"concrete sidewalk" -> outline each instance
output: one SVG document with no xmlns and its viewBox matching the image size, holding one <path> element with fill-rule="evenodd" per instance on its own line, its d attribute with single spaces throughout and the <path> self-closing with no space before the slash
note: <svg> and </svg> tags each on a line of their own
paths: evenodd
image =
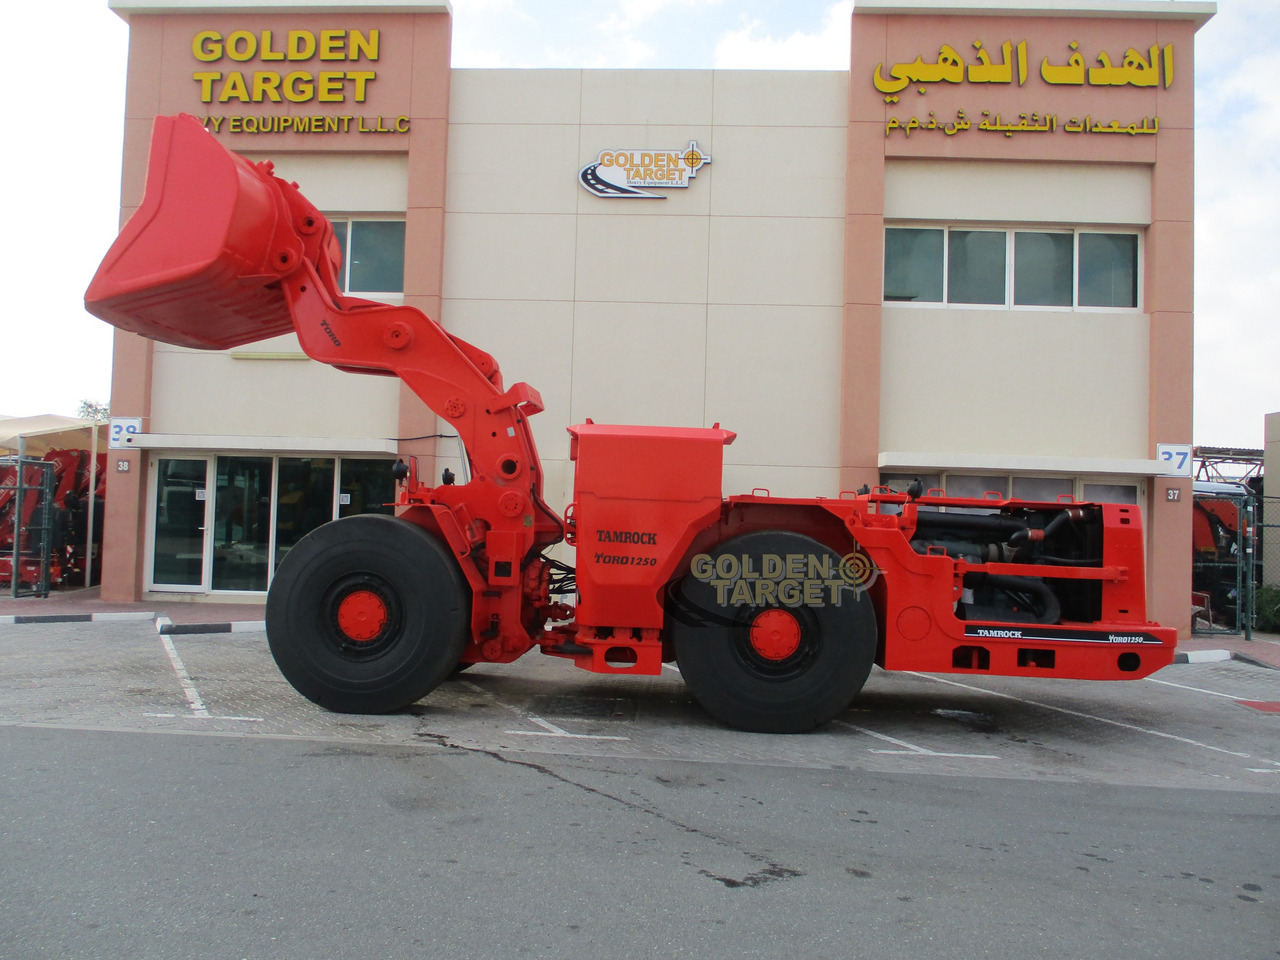
<svg viewBox="0 0 1280 960">
<path fill-rule="evenodd" d="M 94 614 L 152 614 L 157 618 L 166 617 L 177 627 L 200 624 L 215 626 L 264 620 L 266 599 L 247 600 L 243 602 L 210 601 L 203 595 L 186 599 L 179 595 L 153 595 L 137 603 L 110 603 L 101 601 L 99 587 L 53 591 L 46 599 L 29 597 L 16 600 L 0 595 L 0 617 L 17 616 L 82 616 Z M 1280 670 L 1280 635 L 1253 633 L 1250 640 L 1231 634 L 1196 634 L 1178 644 L 1178 662 L 1207 662 L 1234 659 Z"/>
<path fill-rule="evenodd" d="M 1254 632 L 1248 641 L 1241 634 L 1196 634 L 1178 644 L 1178 655 L 1187 655 L 1189 663 L 1211 659 L 1206 655 L 1225 650 L 1231 656 L 1222 656 L 1215 659 L 1234 659 L 1280 670 L 1280 635 Z"/>
<path fill-rule="evenodd" d="M 52 591 L 47 598 L 24 597 L 15 600 L 6 595 L 0 596 L 0 616 L 40 617 L 57 616 L 82 616 L 96 614 L 153 614 L 156 618 L 166 617 L 175 624 L 217 624 L 247 621 L 260 621 L 264 619 L 265 599 L 256 599 L 243 602 L 209 601 L 204 597 L 185 599 L 179 595 L 153 595 L 135 603 L 113 603 L 100 600 L 100 587 Z"/>
</svg>

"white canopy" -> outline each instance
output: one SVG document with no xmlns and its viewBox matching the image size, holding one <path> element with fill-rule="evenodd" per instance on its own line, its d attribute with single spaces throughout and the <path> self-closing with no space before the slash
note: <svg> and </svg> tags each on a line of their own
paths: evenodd
<svg viewBox="0 0 1280 960">
<path fill-rule="evenodd" d="M 95 424 L 91 420 L 51 414 L 29 417 L 0 417 L 0 455 L 17 454 L 19 437 L 25 438 L 25 455 L 39 458 L 52 449 L 81 449 L 88 450 L 92 448 L 92 430 Z M 106 449 L 106 423 L 99 424 L 98 450 Z"/>
</svg>

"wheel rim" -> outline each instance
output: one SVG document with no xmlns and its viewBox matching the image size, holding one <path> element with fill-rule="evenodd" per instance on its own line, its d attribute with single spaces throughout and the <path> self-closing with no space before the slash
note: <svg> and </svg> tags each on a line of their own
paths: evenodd
<svg viewBox="0 0 1280 960">
<path fill-rule="evenodd" d="M 386 604 L 378 594 L 368 589 L 358 589 L 348 593 L 337 605 L 337 621 L 339 629 L 347 638 L 358 643 L 372 641 L 381 633 L 388 619 L 388 612 Z"/>
<path fill-rule="evenodd" d="M 400 637 L 403 614 L 399 594 L 393 586 L 381 577 L 371 574 L 357 574 L 341 578 L 327 590 L 321 602 L 321 613 L 328 630 L 323 631 L 328 642 L 342 656 L 353 659 L 366 659 L 380 655 L 393 646 Z"/>
<path fill-rule="evenodd" d="M 756 678 L 771 681 L 786 681 L 798 677 L 811 667 L 817 658 L 822 645 L 822 630 L 807 608 L 744 608 L 738 615 L 736 625 L 730 628 L 732 648 L 736 659 Z"/>
<path fill-rule="evenodd" d="M 749 641 L 755 652 L 767 661 L 782 662 L 794 655 L 799 648 L 802 640 L 802 634 L 799 623 L 791 613 L 782 609 L 775 608 L 761 611 L 752 622 L 749 631 Z"/>
</svg>

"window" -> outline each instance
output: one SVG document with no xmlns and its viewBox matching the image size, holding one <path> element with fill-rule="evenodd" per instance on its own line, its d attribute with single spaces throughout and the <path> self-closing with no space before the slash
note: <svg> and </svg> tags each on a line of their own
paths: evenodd
<svg viewBox="0 0 1280 960">
<path fill-rule="evenodd" d="M 1002 231 L 979 231 L 951 229 L 948 233 L 948 301 L 954 303 L 989 304 L 1004 304 L 1006 297 L 1006 234 Z"/>
<path fill-rule="evenodd" d="M 393 514 L 396 494 L 392 460 L 383 458 L 218 455 L 178 459 L 158 458 L 152 466 L 153 514 L 148 589 L 184 592 L 212 591 L 257 592 L 266 590 L 278 564 L 306 534 L 334 518 L 366 513 Z"/>
<path fill-rule="evenodd" d="M 1073 251 L 1072 234 L 1016 231 L 1015 238 L 1014 304 L 1021 305 L 1070 307 L 1072 302 Z"/>
<path fill-rule="evenodd" d="M 1137 307 L 1137 276 L 1138 246 L 1136 234 L 1081 233 L 1079 237 L 1079 302 L 1081 306 L 1112 307 Z"/>
<path fill-rule="evenodd" d="M 943 298 L 943 229 L 890 228 L 886 230 L 884 297 L 885 301 L 928 302 L 941 302 Z"/>
<path fill-rule="evenodd" d="M 405 224 L 403 220 L 332 219 L 336 237 L 342 250 L 343 261 L 340 278 L 343 292 L 362 295 L 402 293 L 404 287 Z"/>
<path fill-rule="evenodd" d="M 973 229 L 958 227 L 890 227 L 885 232 L 884 301 L 1028 307 L 1137 309 L 1140 263 L 1139 233 L 1108 233 L 1075 229 Z"/>
</svg>

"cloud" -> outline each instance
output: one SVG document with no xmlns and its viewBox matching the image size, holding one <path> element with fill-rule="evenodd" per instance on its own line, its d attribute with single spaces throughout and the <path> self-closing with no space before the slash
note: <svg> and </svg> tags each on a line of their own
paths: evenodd
<svg viewBox="0 0 1280 960">
<path fill-rule="evenodd" d="M 843 0 L 829 6 L 824 15 L 822 28 L 816 33 L 795 32 L 781 39 L 768 35 L 758 35 L 761 25 L 759 20 L 749 21 L 742 26 L 723 35 L 717 43 L 715 53 L 715 67 L 721 69 L 772 69 L 849 70 L 852 0 Z"/>
</svg>

